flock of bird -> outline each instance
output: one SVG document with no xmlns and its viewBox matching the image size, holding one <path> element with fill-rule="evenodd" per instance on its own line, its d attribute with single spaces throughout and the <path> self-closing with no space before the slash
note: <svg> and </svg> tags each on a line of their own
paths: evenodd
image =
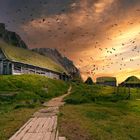
<svg viewBox="0 0 140 140">
<path fill-rule="evenodd" d="M 106 52 L 106 54 L 103 59 L 102 57 L 101 60 L 102 61 L 104 65 L 100 66 L 94 64 L 96 61 L 96 57 L 94 60 L 94 57 L 90 57 L 91 63 L 94 63 L 91 65 L 87 65 L 86 71 L 87 74 L 91 74 L 95 75 L 100 70 L 104 71 L 105 69 L 108 70 L 114 67 L 114 65 L 118 65 L 116 66 L 120 69 L 118 70 L 123 70 L 129 66 L 131 62 L 133 65 L 135 62 L 135 56 L 139 56 L 140 56 L 140 48 L 136 43 L 137 38 L 133 38 L 135 39 L 131 40 L 125 44 L 126 43 L 122 43 L 122 47 L 124 48 L 128 48 L 128 43 L 130 48 L 129 47 L 128 52 L 125 52 L 117 53 L 117 48 L 101 48 L 96 46 L 95 48 L 99 50 L 97 51 L 101 51 Z M 133 53 L 133 55 L 132 59 L 130 55 L 130 57 L 129 60 L 127 55 L 124 55 L 127 53 L 132 55 Z M 139 61 L 135 64 L 138 66 L 140 66 L 140 61 Z M 84 63 L 85 62 L 81 59 L 79 59 L 80 63 Z M 139 57 L 137 58 L 140 59 Z"/>
<path fill-rule="evenodd" d="M 120 53 L 119 54 L 117 48 L 113 47 L 109 48 L 103 48 L 99 41 L 96 41 L 94 47 L 94 49 L 99 51 L 99 55 L 100 53 L 104 53 L 106 54 L 104 58 L 102 58 L 103 63 L 104 62 L 102 66 L 98 66 L 98 64 L 95 64 L 96 60 L 94 57 L 89 57 L 90 63 L 91 63 L 90 67 L 90 71 L 89 69 L 89 65 L 86 67 L 85 65 L 86 73 L 89 74 L 93 74 L 95 75 L 99 70 L 101 71 L 102 70 L 103 71 L 107 69 L 111 69 L 114 65 L 118 64 L 118 66 L 119 70 L 123 70 L 126 66 L 127 67 L 128 62 L 126 62 L 124 52 Z M 6 21 L 7 24 L 13 24 L 17 22 L 19 22 L 22 24 L 24 24 L 29 20 L 33 22 L 37 18 L 35 17 L 37 10 L 36 12 L 36 8 L 29 5 L 26 5 L 21 8 L 15 9 L 15 11 L 12 11 L 16 16 L 20 17 L 20 21 L 15 19 L 9 20 Z M 55 19 L 56 24 L 58 24 L 58 28 L 56 29 L 60 32 L 61 30 L 62 32 L 65 36 L 70 36 L 70 41 L 74 41 L 77 35 L 80 35 L 81 38 L 84 38 L 92 35 L 94 39 L 95 35 L 96 37 L 95 33 L 93 33 L 86 31 L 81 27 L 77 27 L 77 32 L 69 32 L 64 30 L 67 26 L 71 26 L 66 22 L 61 23 L 61 16 L 56 16 Z M 126 47 L 127 49 L 128 45 L 132 48 L 128 50 L 135 55 L 139 56 L 140 54 L 140 47 L 137 43 L 137 38 L 135 38 L 125 43 L 123 43 L 121 44 L 122 48 Z M 46 17 L 43 17 L 42 19 L 37 22 L 40 24 L 46 24 L 51 26 L 51 21 L 48 21 Z M 49 33 L 49 37 L 53 39 L 57 38 L 58 36 L 57 34 L 53 34 L 53 29 L 49 29 L 47 33 L 48 35 Z M 48 0 L 41 0 L 38 2 L 38 6 L 46 5 L 46 6 L 50 4 L 46 1 Z M 58 15 L 64 14 L 67 10 L 66 7 L 63 7 L 59 9 Z M 110 28 L 117 28 L 119 25 L 119 23 L 115 23 L 111 25 L 110 24 Z M 81 58 L 79 60 L 79 64 L 82 65 L 86 62 L 83 61 L 85 60 Z M 129 63 L 134 63 L 135 60 L 133 58 L 129 58 Z M 106 37 L 106 40 L 110 41 L 114 40 L 110 37 Z M 134 23 L 135 22 L 128 21 L 128 25 L 133 25 Z M 66 51 L 66 49 L 61 49 L 61 50 L 64 54 Z M 8 10 L 6 13 L 8 17 L 10 13 Z M 31 11 L 27 14 L 29 15 L 25 15 L 26 11 Z M 119 30 L 120 34 L 121 35 L 123 31 Z M 137 8 L 136 12 L 140 12 L 139 8 L 138 10 Z M 138 65 L 139 67 L 140 63 L 137 63 L 137 67 Z M 87 13 L 86 17 L 90 16 Z"/>
<path fill-rule="evenodd" d="M 140 61 L 137 61 L 136 59 L 137 62 L 135 63 L 135 55 L 136 56 L 140 56 L 140 48 L 136 43 L 137 38 L 136 38 L 132 40 L 131 40 L 125 44 L 126 43 L 122 43 L 122 47 L 124 48 L 128 48 L 128 44 L 129 44 L 129 48 L 128 51 L 119 53 L 117 53 L 117 48 L 101 48 L 96 46 L 95 48 L 99 49 L 97 50 L 99 51 L 106 52 L 106 54 L 104 58 L 101 58 L 101 61 L 104 62 L 102 66 L 98 66 L 98 63 L 97 65 L 93 64 L 96 62 L 96 57 L 94 60 L 94 57 L 90 57 L 91 63 L 94 63 L 91 65 L 87 65 L 86 70 L 85 68 L 87 74 L 92 75 L 90 74 L 94 75 L 98 73 L 98 71 L 102 71 L 109 70 L 115 66 L 117 65 L 117 66 L 120 71 L 125 69 L 126 68 L 130 67 L 131 64 L 134 64 L 138 66 L 140 66 Z M 128 53 L 128 55 L 133 54 L 133 55 L 132 59 L 130 55 L 129 60 L 127 54 L 125 53 Z M 84 63 L 85 62 L 81 59 L 79 59 L 80 63 Z M 137 58 L 140 59 L 139 57 Z"/>
</svg>

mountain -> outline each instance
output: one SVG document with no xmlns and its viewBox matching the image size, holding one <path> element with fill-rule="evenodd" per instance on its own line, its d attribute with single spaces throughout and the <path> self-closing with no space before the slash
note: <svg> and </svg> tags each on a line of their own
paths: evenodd
<svg viewBox="0 0 140 140">
<path fill-rule="evenodd" d="M 0 39 L 1 39 L 9 44 L 22 48 L 29 48 L 27 46 L 18 34 L 14 33 L 16 32 L 9 31 L 5 28 L 5 24 L 1 23 L 0 24 Z"/>
<path fill-rule="evenodd" d="M 36 48 L 32 50 L 39 53 L 42 55 L 48 56 L 49 57 L 57 63 L 64 67 L 68 73 L 73 77 L 71 78 L 77 78 L 81 79 L 80 72 L 73 63 L 73 62 L 66 57 L 63 57 L 59 52 L 57 49 L 45 48 Z"/>
</svg>

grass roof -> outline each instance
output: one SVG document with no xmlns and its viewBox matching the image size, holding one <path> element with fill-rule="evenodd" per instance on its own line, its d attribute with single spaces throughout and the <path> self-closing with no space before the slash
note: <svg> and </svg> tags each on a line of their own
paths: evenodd
<svg viewBox="0 0 140 140">
<path fill-rule="evenodd" d="M 124 82 L 124 83 L 129 84 L 140 84 L 140 79 L 135 76 L 130 76 L 132 77 L 128 77 Z"/>
<path fill-rule="evenodd" d="M 67 73 L 65 69 L 61 66 L 56 63 L 48 57 L 44 56 L 30 50 L 25 49 L 13 46 L 4 42 L 5 41 L 0 40 L 0 47 L 4 53 L 7 58 L 8 59 L 15 62 L 18 62 L 31 65 L 47 69 L 57 72 L 62 73 Z"/>
<path fill-rule="evenodd" d="M 95 80 L 98 82 L 116 82 L 116 78 L 114 77 L 99 77 Z"/>
</svg>

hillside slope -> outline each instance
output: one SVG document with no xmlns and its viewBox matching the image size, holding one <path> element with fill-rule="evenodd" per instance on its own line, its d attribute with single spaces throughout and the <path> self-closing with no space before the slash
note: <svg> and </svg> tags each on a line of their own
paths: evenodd
<svg viewBox="0 0 140 140">
<path fill-rule="evenodd" d="M 33 75 L 21 75 L 19 76 L 0 76 L 0 140 L 6 140 L 31 117 L 32 114 L 41 107 L 42 103 L 54 97 L 59 96 L 66 93 L 69 87 L 69 84 L 63 81 L 50 79 L 43 76 Z"/>
</svg>

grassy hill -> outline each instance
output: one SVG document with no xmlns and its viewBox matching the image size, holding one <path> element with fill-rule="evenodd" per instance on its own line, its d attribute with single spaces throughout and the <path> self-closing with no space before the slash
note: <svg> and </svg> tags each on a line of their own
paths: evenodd
<svg viewBox="0 0 140 140">
<path fill-rule="evenodd" d="M 0 76 L 0 140 L 7 140 L 9 136 L 11 136 L 23 123 L 27 121 L 27 120 L 32 114 L 33 113 L 40 108 L 42 103 L 54 97 L 64 94 L 67 90 L 69 86 L 69 84 L 64 82 L 64 81 L 50 79 L 42 76 L 32 75 L 22 75 L 20 76 Z"/>
<path fill-rule="evenodd" d="M 77 84 L 73 84 L 72 94 L 65 98 L 67 105 L 61 108 L 61 112 L 59 118 L 60 134 L 66 136 L 69 140 L 73 140 L 77 139 L 82 140 L 106 140 L 104 139 L 111 140 L 139 140 L 140 134 L 140 89 L 130 89 L 131 94 L 130 99 L 127 98 L 128 96 L 129 89 L 120 87 L 118 89 L 114 87 L 93 85 L 91 86 L 84 84 Z"/>
</svg>

